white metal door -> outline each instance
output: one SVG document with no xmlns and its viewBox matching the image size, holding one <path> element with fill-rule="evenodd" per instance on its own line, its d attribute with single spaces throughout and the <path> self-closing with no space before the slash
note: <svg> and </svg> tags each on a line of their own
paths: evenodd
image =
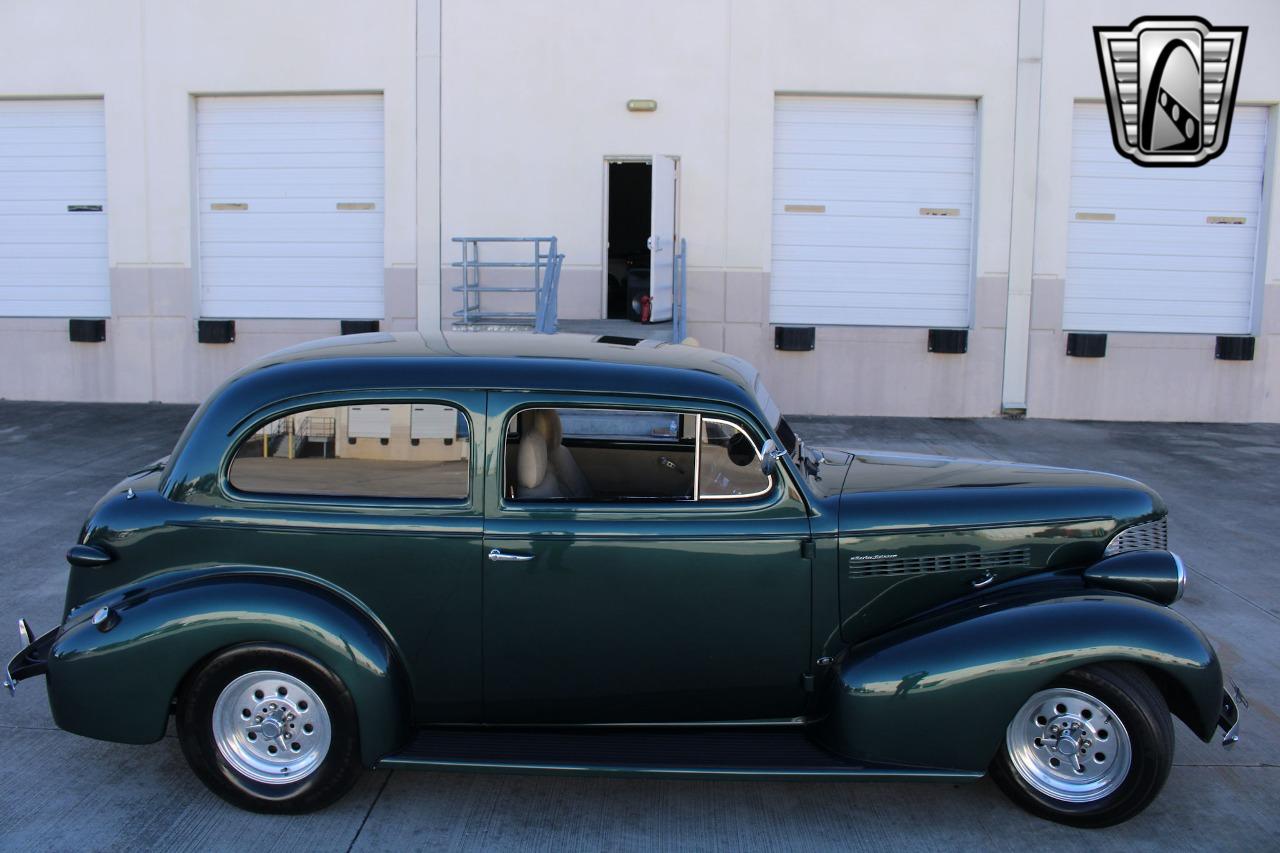
<svg viewBox="0 0 1280 853">
<path fill-rule="evenodd" d="M 197 99 L 201 312 L 205 317 L 382 319 L 383 310 L 383 107 L 380 95 L 204 97 Z"/>
<path fill-rule="evenodd" d="M 1220 157 L 1196 168 L 1142 168 L 1119 156 L 1113 146 L 1108 118 L 1103 104 L 1081 103 L 1074 108 L 1072 179 L 1063 326 L 1068 331 L 1117 332 L 1125 331 L 1224 334 L 1247 334 L 1252 330 L 1256 257 L 1268 123 L 1268 108 L 1236 106 L 1227 149 Z"/>
<path fill-rule="evenodd" d="M 350 438 L 367 438 L 390 439 L 392 430 L 392 410 L 391 406 L 373 404 L 347 407 L 347 433 Z"/>
<path fill-rule="evenodd" d="M 0 316 L 107 317 L 111 314 L 107 244 L 105 142 L 103 102 L 99 99 L 60 100 L 0 100 Z"/>
<path fill-rule="evenodd" d="M 971 309 L 977 110 L 975 100 L 906 98 L 778 96 L 775 103 L 771 321 L 777 323 L 910 326 L 962 328 L 968 326 Z"/>
<path fill-rule="evenodd" d="M 454 439 L 457 434 L 457 408 L 435 404 L 413 404 L 411 411 L 410 435 L 411 439 Z"/>
<path fill-rule="evenodd" d="M 672 320 L 677 226 L 677 160 L 671 156 L 655 155 L 652 160 L 651 191 L 651 235 L 649 239 L 650 259 L 650 320 L 655 322 Z"/>
</svg>

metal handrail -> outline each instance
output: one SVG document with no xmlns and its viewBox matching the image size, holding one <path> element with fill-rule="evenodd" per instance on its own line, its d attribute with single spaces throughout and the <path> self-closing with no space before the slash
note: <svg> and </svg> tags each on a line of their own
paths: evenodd
<svg viewBox="0 0 1280 853">
<path fill-rule="evenodd" d="M 681 238 L 678 253 L 674 256 L 673 311 L 672 339 L 674 343 L 681 343 L 686 339 L 687 333 L 687 244 L 685 238 Z"/>
<path fill-rule="evenodd" d="M 557 251 L 558 243 L 556 236 L 532 237 L 471 237 L 452 237 L 453 242 L 461 244 L 462 260 L 450 266 L 463 269 L 463 283 L 451 289 L 463 294 L 463 306 L 452 314 L 463 326 L 496 321 L 533 325 L 535 332 L 555 333 L 557 314 L 558 277 L 564 256 Z M 532 243 L 534 258 L 530 261 L 480 261 L 480 245 L 486 243 Z M 534 293 L 534 311 L 484 311 L 481 305 L 481 293 L 521 293 Z M 532 285 L 485 285 L 481 283 L 480 270 L 497 268 L 532 270 Z"/>
</svg>

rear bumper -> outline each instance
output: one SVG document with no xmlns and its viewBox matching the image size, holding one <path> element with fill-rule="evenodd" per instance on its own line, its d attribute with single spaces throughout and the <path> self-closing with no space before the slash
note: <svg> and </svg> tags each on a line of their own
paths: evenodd
<svg viewBox="0 0 1280 853">
<path fill-rule="evenodd" d="M 16 691 L 17 683 L 26 679 L 46 674 L 48 666 L 49 653 L 62 628 L 55 628 L 36 639 L 32 639 L 30 630 L 25 620 L 19 620 L 19 633 L 25 645 L 10 661 L 7 666 L 3 686 L 12 696 Z"/>
<path fill-rule="evenodd" d="M 1248 703 L 1242 692 L 1232 679 L 1228 677 L 1224 686 L 1221 711 L 1218 722 L 1218 728 L 1222 729 L 1224 733 L 1221 743 L 1224 747 L 1229 748 L 1235 745 L 1240 739 L 1240 727 L 1242 711 L 1248 707 Z"/>
</svg>

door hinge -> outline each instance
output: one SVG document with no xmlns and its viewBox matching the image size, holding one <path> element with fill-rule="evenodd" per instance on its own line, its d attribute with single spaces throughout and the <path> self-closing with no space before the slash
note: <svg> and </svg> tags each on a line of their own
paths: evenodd
<svg viewBox="0 0 1280 853">
<path fill-rule="evenodd" d="M 803 540 L 800 544 L 800 553 L 802 558 L 807 558 L 812 559 L 815 555 L 815 543 L 811 540 Z"/>
<path fill-rule="evenodd" d="M 804 692 L 811 693 L 815 691 L 816 681 L 814 674 L 807 674 L 802 675 L 802 683 Z"/>
</svg>

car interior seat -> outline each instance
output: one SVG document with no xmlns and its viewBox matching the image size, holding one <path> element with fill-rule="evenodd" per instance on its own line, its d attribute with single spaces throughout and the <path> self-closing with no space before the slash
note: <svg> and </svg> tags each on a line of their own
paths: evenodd
<svg viewBox="0 0 1280 853">
<path fill-rule="evenodd" d="M 517 457 L 517 498 L 534 499 L 583 499 L 592 496 L 590 485 L 568 449 L 562 445 L 563 432 L 560 417 L 554 410 L 540 409 L 522 413 L 520 417 L 521 435 Z"/>
</svg>

